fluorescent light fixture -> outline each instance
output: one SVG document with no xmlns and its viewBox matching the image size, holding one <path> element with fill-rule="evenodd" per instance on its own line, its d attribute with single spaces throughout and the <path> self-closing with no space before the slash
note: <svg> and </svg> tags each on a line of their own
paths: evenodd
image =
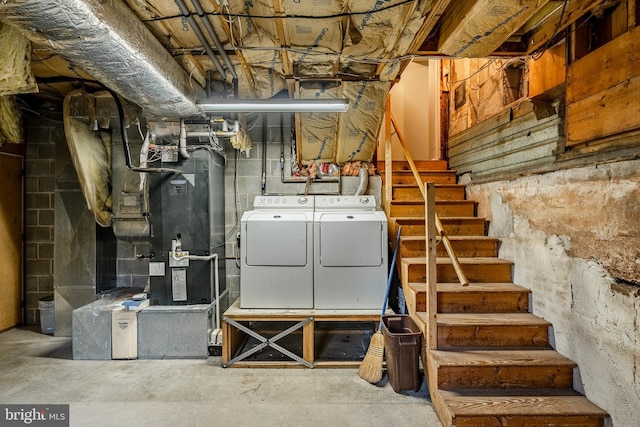
<svg viewBox="0 0 640 427">
<path fill-rule="evenodd" d="M 220 112 L 218 113 L 233 112 L 346 112 L 348 108 L 349 102 L 347 99 L 258 99 L 254 100 L 242 99 L 208 99 L 197 102 L 203 112 Z"/>
</svg>

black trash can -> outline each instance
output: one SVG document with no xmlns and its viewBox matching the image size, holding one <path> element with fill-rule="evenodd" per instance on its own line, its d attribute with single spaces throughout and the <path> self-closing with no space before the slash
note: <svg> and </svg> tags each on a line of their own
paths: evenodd
<svg viewBox="0 0 640 427">
<path fill-rule="evenodd" d="M 391 386 L 395 392 L 399 392 L 407 390 L 418 391 L 421 385 L 421 379 L 419 369 L 419 360 L 421 352 L 422 342 L 422 333 L 413 320 L 407 315 L 386 315 L 382 317 L 385 354 L 387 365 L 387 372 Z"/>
</svg>

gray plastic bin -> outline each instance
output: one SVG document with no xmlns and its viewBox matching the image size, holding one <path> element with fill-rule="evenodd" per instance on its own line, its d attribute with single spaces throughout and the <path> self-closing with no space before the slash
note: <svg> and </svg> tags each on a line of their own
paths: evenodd
<svg viewBox="0 0 640 427">
<path fill-rule="evenodd" d="M 53 296 L 47 296 L 39 299 L 39 305 L 40 319 L 41 331 L 43 334 L 54 335 L 55 315 L 55 305 Z"/>
</svg>

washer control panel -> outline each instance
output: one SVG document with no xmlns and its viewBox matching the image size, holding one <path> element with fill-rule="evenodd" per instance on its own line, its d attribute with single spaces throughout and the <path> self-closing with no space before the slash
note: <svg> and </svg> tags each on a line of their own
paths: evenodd
<svg viewBox="0 0 640 427">
<path fill-rule="evenodd" d="M 271 195 L 266 195 L 264 196 L 257 196 L 254 200 L 254 209 L 304 209 L 309 210 L 314 208 L 314 196 L 293 196 Z"/>
</svg>

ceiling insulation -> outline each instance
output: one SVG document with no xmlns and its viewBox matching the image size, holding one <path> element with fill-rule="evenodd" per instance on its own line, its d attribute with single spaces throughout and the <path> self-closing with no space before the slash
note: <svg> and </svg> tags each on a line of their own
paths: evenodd
<svg viewBox="0 0 640 427">
<path fill-rule="evenodd" d="M 19 143 L 23 141 L 23 130 L 22 121 L 16 103 L 16 96 L 0 96 L 0 118 L 3 118 L 0 121 L 0 147 L 6 142 L 11 143 Z"/>
<path fill-rule="evenodd" d="M 578 18 L 602 4 L 604 0 L 520 0 L 516 2 L 505 0 L 106 0 L 0 0 L 0 19 L 22 29 L 38 51 L 50 51 L 66 60 L 43 59 L 31 68 L 44 74 L 35 77 L 51 77 L 43 65 L 58 67 L 58 76 L 90 76 L 141 107 L 148 117 L 185 117 L 199 114 L 197 100 L 207 97 L 269 98 L 286 90 L 290 98 L 319 97 L 346 97 L 353 103 L 348 112 L 323 116 L 297 113 L 295 123 L 298 159 L 303 163 L 330 161 L 341 163 L 360 160 L 369 161 L 374 152 L 386 94 L 413 55 L 484 57 L 493 55 L 520 56 L 533 54 Z M 54 88 L 63 95 L 75 87 L 67 82 Z"/>
<path fill-rule="evenodd" d="M 0 95 L 12 95 L 22 93 L 32 93 L 38 91 L 35 79 L 33 76 L 30 64 L 31 54 L 31 44 L 28 39 L 15 28 L 9 25 L 0 22 L 0 44 L 3 48 L 2 62 L 0 60 Z"/>
</svg>

